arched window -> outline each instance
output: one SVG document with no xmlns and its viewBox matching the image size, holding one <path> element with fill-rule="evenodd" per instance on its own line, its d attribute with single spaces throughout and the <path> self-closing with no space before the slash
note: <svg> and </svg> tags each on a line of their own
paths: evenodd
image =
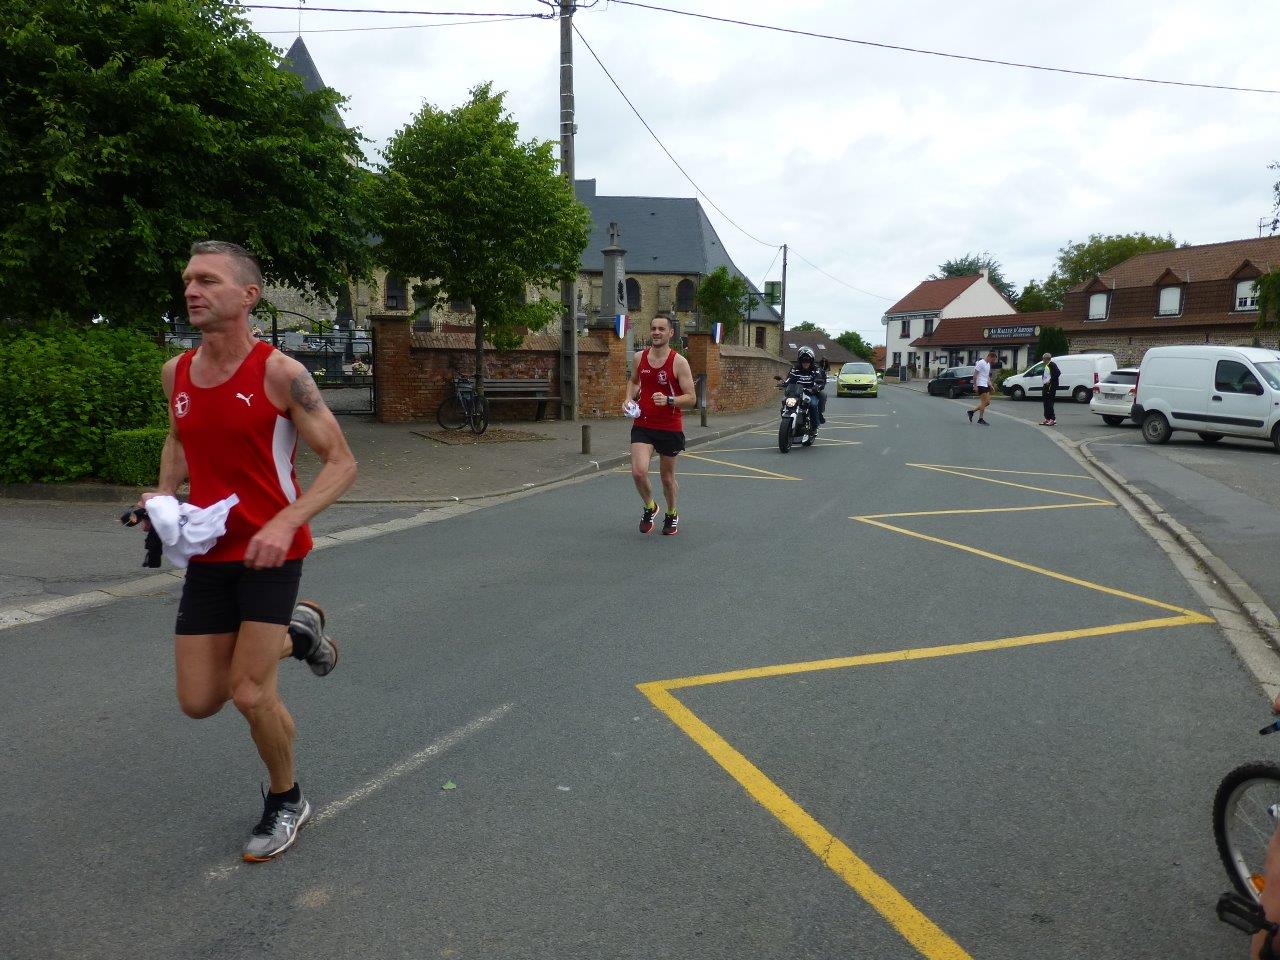
<svg viewBox="0 0 1280 960">
<path fill-rule="evenodd" d="M 387 274 L 384 295 L 384 305 L 386 309 L 397 310 L 407 309 L 407 296 L 405 279 L 397 275 Z"/>
<path fill-rule="evenodd" d="M 676 292 L 676 312 L 689 312 L 694 310 L 695 302 L 696 287 L 693 281 L 686 278 L 677 285 Z"/>
<path fill-rule="evenodd" d="M 626 294 L 627 308 L 629 312 L 635 313 L 641 311 L 641 294 L 639 285 L 637 280 L 629 276 L 626 280 Z"/>
</svg>

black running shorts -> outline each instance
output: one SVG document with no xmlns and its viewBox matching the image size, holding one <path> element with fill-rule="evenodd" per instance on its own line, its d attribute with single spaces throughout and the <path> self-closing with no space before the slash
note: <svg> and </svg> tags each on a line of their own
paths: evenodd
<svg viewBox="0 0 1280 960">
<path fill-rule="evenodd" d="M 987 394 L 991 392 L 991 386 L 981 386 L 976 388 L 978 394 L 980 395 Z"/>
<path fill-rule="evenodd" d="M 631 433 L 631 443 L 641 443 L 650 445 L 662 456 L 674 457 L 685 449 L 685 440 L 683 432 L 677 431 L 656 430 L 633 425 Z"/>
<path fill-rule="evenodd" d="M 250 569 L 242 562 L 191 563 L 188 567 L 176 621 L 175 635 L 195 635 L 236 633 L 243 622 L 249 621 L 288 625 L 297 599 L 303 563 L 301 559 L 287 560 L 280 568 Z"/>
</svg>

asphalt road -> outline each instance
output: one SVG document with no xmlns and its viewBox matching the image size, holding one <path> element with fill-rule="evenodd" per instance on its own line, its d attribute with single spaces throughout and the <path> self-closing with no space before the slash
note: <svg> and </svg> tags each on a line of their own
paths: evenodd
<svg viewBox="0 0 1280 960">
<path fill-rule="evenodd" d="M 1254 734 L 1267 704 L 1165 556 L 1072 460 L 1031 428 L 1000 418 L 980 429 L 947 402 L 889 389 L 880 400 L 831 400 L 824 443 L 781 456 L 769 431 L 726 439 L 682 458 L 682 531 L 676 539 L 636 533 L 640 505 L 626 473 L 609 474 L 422 527 L 328 549 L 309 560 L 303 592 L 325 602 L 345 658 L 327 679 L 285 663 L 282 689 L 299 725 L 299 778 L 319 813 L 296 847 L 274 864 L 241 865 L 237 854 L 259 811 L 260 765 L 233 709 L 205 722 L 183 719 L 172 697 L 172 595 L 141 597 L 4 631 L 0 696 L 0 939 L 5 957 L 617 958 L 1240 957 L 1245 939 L 1213 919 L 1213 902 L 1227 884 L 1213 849 L 1208 810 L 1218 778 L 1262 749 Z"/>
</svg>

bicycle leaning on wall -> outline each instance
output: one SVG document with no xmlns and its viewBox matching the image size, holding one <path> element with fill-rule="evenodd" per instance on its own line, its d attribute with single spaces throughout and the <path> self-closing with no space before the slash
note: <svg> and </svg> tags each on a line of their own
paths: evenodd
<svg viewBox="0 0 1280 960">
<path fill-rule="evenodd" d="M 453 394 L 444 398 L 438 408 L 436 418 L 442 429 L 449 430 L 459 429 L 468 425 L 472 433 L 478 436 L 484 433 L 488 424 L 488 403 L 484 397 L 476 394 L 473 380 L 465 377 L 454 377 L 453 382 Z"/>
</svg>

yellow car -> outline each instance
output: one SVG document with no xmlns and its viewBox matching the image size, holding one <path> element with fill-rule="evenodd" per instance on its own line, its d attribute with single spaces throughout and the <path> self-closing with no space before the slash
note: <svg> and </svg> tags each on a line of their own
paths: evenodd
<svg viewBox="0 0 1280 960">
<path fill-rule="evenodd" d="M 840 368 L 836 384 L 836 396 L 857 396 L 878 397 L 878 379 L 874 368 L 870 362 L 847 362 Z"/>
</svg>

